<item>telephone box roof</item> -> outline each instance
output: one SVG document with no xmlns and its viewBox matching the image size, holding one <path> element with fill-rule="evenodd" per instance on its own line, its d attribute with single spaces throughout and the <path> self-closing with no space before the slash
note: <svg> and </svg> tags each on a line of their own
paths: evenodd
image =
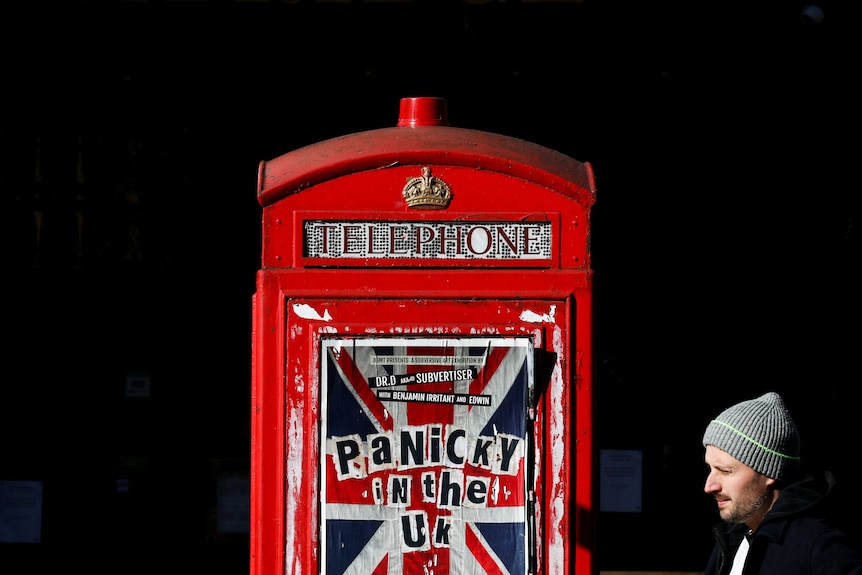
<svg viewBox="0 0 862 575">
<path fill-rule="evenodd" d="M 595 200 L 594 179 L 591 166 L 554 150 L 516 138 L 484 131 L 452 127 L 448 123 L 445 100 L 437 98 L 403 99 L 398 126 L 354 133 L 311 144 L 259 164 L 257 197 L 260 205 L 267 206 L 287 196 L 331 179 L 361 171 L 383 169 L 399 165 L 432 164 L 466 167 L 497 172 L 531 181 L 566 195 L 585 207 L 591 206 Z"/>
</svg>

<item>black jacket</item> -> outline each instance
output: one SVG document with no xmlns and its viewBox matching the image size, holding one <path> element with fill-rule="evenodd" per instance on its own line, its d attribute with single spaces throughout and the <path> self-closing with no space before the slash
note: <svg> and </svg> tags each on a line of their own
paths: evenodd
<svg viewBox="0 0 862 575">
<path fill-rule="evenodd" d="M 862 575 L 862 551 L 857 540 L 832 520 L 835 481 L 831 473 L 825 472 L 819 477 L 808 476 L 783 488 L 779 497 L 749 540 L 749 550 L 744 575 Z M 722 523 L 713 527 L 716 543 L 705 570 L 705 575 L 726 575 L 730 570 L 737 549 L 748 528 L 745 524 Z"/>
</svg>

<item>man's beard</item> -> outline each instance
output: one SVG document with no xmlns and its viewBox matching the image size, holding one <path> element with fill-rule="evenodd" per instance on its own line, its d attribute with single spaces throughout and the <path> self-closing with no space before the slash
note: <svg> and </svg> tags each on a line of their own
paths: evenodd
<svg viewBox="0 0 862 575">
<path fill-rule="evenodd" d="M 721 514 L 721 518 L 728 523 L 746 523 L 748 519 L 762 513 L 763 508 L 769 505 L 771 501 L 770 493 L 762 493 L 755 497 L 748 493 L 741 499 L 735 499 L 732 507 Z"/>
</svg>

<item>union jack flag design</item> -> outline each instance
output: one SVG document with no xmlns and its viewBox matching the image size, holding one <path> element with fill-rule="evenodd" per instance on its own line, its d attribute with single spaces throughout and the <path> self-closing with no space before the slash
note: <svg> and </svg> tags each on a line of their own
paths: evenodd
<svg viewBox="0 0 862 575">
<path fill-rule="evenodd" d="M 321 572 L 330 575 L 518 575 L 527 573 L 530 527 L 527 504 L 528 448 L 528 406 L 533 379 L 532 346 L 527 338 L 488 337 L 476 338 L 356 338 L 323 339 L 321 385 Z"/>
</svg>

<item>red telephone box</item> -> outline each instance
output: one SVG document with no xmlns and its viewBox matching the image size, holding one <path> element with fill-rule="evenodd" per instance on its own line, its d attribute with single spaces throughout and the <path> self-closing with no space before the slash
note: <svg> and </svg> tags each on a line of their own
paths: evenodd
<svg viewBox="0 0 862 575">
<path fill-rule="evenodd" d="M 446 100 L 435 98 L 404 98 L 397 126 L 351 134 L 301 148 L 260 164 L 257 195 L 262 208 L 262 259 L 253 300 L 251 575 L 516 574 L 594 574 L 592 322 L 589 216 L 596 195 L 591 167 L 552 150 L 511 137 L 449 126 Z"/>
</svg>

